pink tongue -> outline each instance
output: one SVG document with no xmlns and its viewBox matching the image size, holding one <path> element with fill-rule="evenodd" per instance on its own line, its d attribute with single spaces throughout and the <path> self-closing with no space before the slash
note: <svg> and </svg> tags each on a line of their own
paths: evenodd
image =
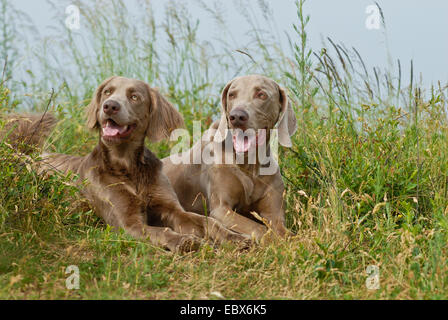
<svg viewBox="0 0 448 320">
<path fill-rule="evenodd" d="M 103 127 L 103 135 L 106 136 L 115 136 L 119 134 L 123 134 L 126 130 L 126 126 L 121 127 L 109 121 L 108 121 L 105 127 Z"/>
<path fill-rule="evenodd" d="M 246 152 L 252 147 L 258 145 L 263 145 L 266 141 L 266 129 L 262 129 L 258 131 L 258 137 L 254 135 L 251 135 L 245 136 L 241 133 L 236 132 L 233 136 L 233 142 L 234 148 L 237 153 L 242 153 Z"/>
<path fill-rule="evenodd" d="M 233 136 L 233 142 L 234 148 L 237 153 L 243 153 L 248 151 L 251 147 L 251 146 L 255 145 L 256 141 L 256 137 L 255 135 L 245 136 L 242 134 L 237 134 Z"/>
</svg>

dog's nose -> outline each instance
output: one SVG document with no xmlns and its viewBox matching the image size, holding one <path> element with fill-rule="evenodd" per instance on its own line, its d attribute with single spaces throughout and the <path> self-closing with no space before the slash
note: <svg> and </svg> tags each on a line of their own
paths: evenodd
<svg viewBox="0 0 448 320">
<path fill-rule="evenodd" d="M 103 105 L 103 110 L 105 114 L 110 115 L 116 114 L 120 109 L 121 108 L 120 104 L 116 101 L 112 100 L 107 100 Z"/>
<path fill-rule="evenodd" d="M 246 125 L 248 121 L 249 117 L 249 114 L 245 111 L 244 110 L 239 108 L 236 108 L 232 110 L 229 115 L 229 119 L 232 125 L 236 127 L 241 127 Z"/>
</svg>

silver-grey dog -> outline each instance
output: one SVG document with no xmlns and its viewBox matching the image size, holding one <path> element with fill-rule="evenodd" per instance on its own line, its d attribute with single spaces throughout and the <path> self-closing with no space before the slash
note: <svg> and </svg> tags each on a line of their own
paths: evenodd
<svg viewBox="0 0 448 320">
<path fill-rule="evenodd" d="M 267 230 L 266 226 L 258 221 L 251 212 L 255 212 L 279 235 L 284 236 L 290 233 L 285 227 L 285 217 L 283 197 L 284 186 L 278 166 L 269 152 L 270 129 L 278 128 L 278 141 L 282 146 L 292 147 L 291 137 L 297 129 L 297 120 L 285 90 L 272 80 L 261 75 L 250 75 L 237 78 L 227 84 L 222 93 L 222 115 L 220 121 L 215 122 L 201 140 L 183 155 L 192 161 L 194 152 L 202 153 L 206 148 L 211 149 L 211 153 L 221 154 L 226 158 L 226 152 L 221 152 L 226 141 L 233 145 L 230 151 L 232 158 L 236 154 L 245 156 L 254 148 L 265 146 L 270 163 L 274 163 L 274 173 L 269 175 L 261 175 L 260 170 L 263 166 L 257 157 L 255 163 L 229 164 L 224 160 L 220 163 L 175 163 L 172 156 L 163 159 L 163 170 L 170 180 L 181 203 L 185 210 L 205 214 L 206 209 L 210 216 L 217 219 L 227 227 L 244 234 L 252 234 L 257 239 L 261 239 Z M 237 132 L 251 130 L 254 134 L 244 135 Z"/>
</svg>

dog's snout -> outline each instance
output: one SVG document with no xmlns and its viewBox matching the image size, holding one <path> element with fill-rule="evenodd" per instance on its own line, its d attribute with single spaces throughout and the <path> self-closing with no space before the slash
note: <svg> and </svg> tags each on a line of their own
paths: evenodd
<svg viewBox="0 0 448 320">
<path fill-rule="evenodd" d="M 241 126 L 245 126 L 247 123 L 249 119 L 249 115 L 247 112 L 240 108 L 235 108 L 237 109 L 232 110 L 229 115 L 229 119 L 232 125 L 236 127 Z"/>
<path fill-rule="evenodd" d="M 121 107 L 119 103 L 117 101 L 111 100 L 107 100 L 103 105 L 103 109 L 104 113 L 108 115 L 112 115 L 118 113 Z"/>
</svg>

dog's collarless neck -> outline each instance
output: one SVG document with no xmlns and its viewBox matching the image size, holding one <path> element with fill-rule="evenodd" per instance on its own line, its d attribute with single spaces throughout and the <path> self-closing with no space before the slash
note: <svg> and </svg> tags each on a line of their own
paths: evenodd
<svg viewBox="0 0 448 320">
<path fill-rule="evenodd" d="M 136 167 L 139 160 L 142 156 L 144 149 L 143 145 L 133 148 L 129 145 L 125 145 L 109 146 L 105 145 L 100 139 L 99 143 L 99 147 L 101 155 L 101 161 L 105 164 L 106 168 L 112 168 L 121 172 L 132 173 L 132 168 Z"/>
<path fill-rule="evenodd" d="M 132 150 L 127 150 L 122 154 L 100 142 L 98 146 L 98 150 L 104 169 L 110 172 L 111 174 L 120 176 L 135 177 L 135 179 L 139 180 L 143 177 L 146 179 L 151 179 L 157 175 L 156 173 L 162 169 L 162 162 L 148 149 L 142 145 Z"/>
</svg>

